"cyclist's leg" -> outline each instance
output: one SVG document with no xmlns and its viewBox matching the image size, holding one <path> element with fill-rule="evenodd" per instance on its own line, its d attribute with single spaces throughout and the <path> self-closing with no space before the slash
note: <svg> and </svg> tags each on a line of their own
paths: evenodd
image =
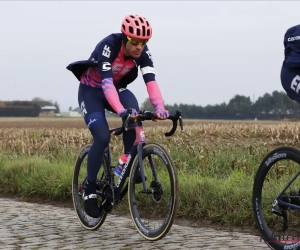
<svg viewBox="0 0 300 250">
<path fill-rule="evenodd" d="M 136 122 L 130 121 L 129 124 L 130 127 L 134 127 L 134 129 L 130 129 L 126 131 L 123 133 L 124 153 L 129 153 L 134 145 L 136 145 L 139 141 L 140 140 L 145 140 L 144 136 L 144 132 L 141 120 Z M 126 89 L 123 88 L 118 90 L 120 101 L 124 108 L 131 108 L 135 109 L 139 112 L 139 107 L 138 102 L 135 96 L 130 90 Z M 107 109 L 113 112 L 114 112 L 111 107 L 107 106 Z"/>
<path fill-rule="evenodd" d="M 138 144 L 140 140 L 141 141 L 146 141 L 142 123 L 141 121 L 134 122 L 132 120 L 128 125 L 134 127 L 134 129 L 131 129 L 123 133 L 124 153 L 129 153 L 134 145 Z M 126 89 L 127 90 L 121 91 L 119 93 L 119 97 L 122 104 L 125 108 L 133 108 L 137 110 L 138 112 L 139 108 L 138 102 L 135 96 L 130 90 Z M 138 172 L 137 175 L 136 183 L 141 183 L 142 181 L 140 172 Z M 145 180 L 147 180 L 147 178 L 145 175 Z"/>
<path fill-rule="evenodd" d="M 85 191 L 85 203 L 84 201 L 85 211 L 92 217 L 99 217 L 100 213 L 98 207 L 96 192 L 96 180 L 103 158 L 103 153 L 110 140 L 110 136 L 108 124 L 105 115 L 104 107 L 106 100 L 102 88 L 96 88 L 81 84 L 80 83 L 78 94 L 78 102 L 84 116 L 85 123 L 86 123 L 93 137 L 93 143 L 89 151 L 87 165 L 87 187 Z"/>
<path fill-rule="evenodd" d="M 286 92 L 289 97 L 290 98 L 300 103 L 300 68 L 287 68 L 284 66 L 282 66 L 281 73 L 281 80 L 282 86 Z"/>
<path fill-rule="evenodd" d="M 124 132 L 123 135 L 124 152 L 125 154 L 129 154 L 133 146 L 139 143 L 139 141 L 145 141 L 145 136 L 141 120 L 136 122 L 130 121 L 128 125 L 134 128 Z M 138 102 L 135 96 L 130 90 L 126 89 L 120 89 L 118 90 L 120 101 L 124 107 L 125 108 L 133 108 L 139 111 L 139 107 Z M 141 176 L 139 172 L 137 175 L 136 183 L 141 183 Z M 111 106 L 107 108 L 112 111 Z M 146 175 L 144 179 L 147 179 Z"/>
</svg>

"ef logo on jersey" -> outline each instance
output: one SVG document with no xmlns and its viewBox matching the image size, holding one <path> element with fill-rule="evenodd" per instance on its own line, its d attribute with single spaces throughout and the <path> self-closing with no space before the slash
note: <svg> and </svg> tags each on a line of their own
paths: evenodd
<svg viewBox="0 0 300 250">
<path fill-rule="evenodd" d="M 102 65 L 102 71 L 107 71 L 111 69 L 111 64 L 108 62 L 103 62 Z"/>
<path fill-rule="evenodd" d="M 300 76 L 297 75 L 293 80 L 291 84 L 291 89 L 293 89 L 298 95 L 300 88 L 300 83 L 299 85 L 300 81 Z"/>
<path fill-rule="evenodd" d="M 108 58 L 109 58 L 111 53 L 110 48 L 109 46 L 105 45 L 103 51 L 102 50 L 102 55 Z"/>
</svg>

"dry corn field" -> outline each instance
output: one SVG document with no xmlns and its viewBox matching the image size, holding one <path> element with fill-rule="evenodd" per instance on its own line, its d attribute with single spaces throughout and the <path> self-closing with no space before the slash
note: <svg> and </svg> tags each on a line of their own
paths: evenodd
<svg viewBox="0 0 300 250">
<path fill-rule="evenodd" d="M 261 121 L 229 121 L 195 120 L 184 120 L 184 134 L 178 130 L 172 137 L 168 138 L 164 137 L 164 132 L 167 132 L 171 127 L 171 121 L 155 122 L 144 122 L 146 136 L 149 141 L 158 141 L 167 146 L 178 147 L 189 151 L 191 154 L 196 155 L 204 150 L 228 148 L 237 146 L 253 150 L 258 148 L 263 149 L 273 148 L 277 146 L 288 145 L 300 148 L 299 138 L 300 132 L 300 123 L 296 122 Z M 0 118 L 0 140 L 1 138 L 0 150 L 12 150 L 19 154 L 31 154 L 42 151 L 50 151 L 64 149 L 77 150 L 92 139 L 88 130 L 82 118 Z M 112 136 L 111 143 L 113 150 L 121 147 L 119 142 L 121 137 Z M 108 118 L 109 122 L 110 128 L 120 126 L 120 119 L 114 118 Z"/>
</svg>

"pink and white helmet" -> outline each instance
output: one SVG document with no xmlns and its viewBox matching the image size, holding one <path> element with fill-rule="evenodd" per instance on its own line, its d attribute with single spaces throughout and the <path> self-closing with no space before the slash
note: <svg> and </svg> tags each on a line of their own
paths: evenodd
<svg viewBox="0 0 300 250">
<path fill-rule="evenodd" d="M 146 40 L 149 40 L 152 36 L 152 28 L 150 24 L 146 18 L 138 15 L 129 15 L 125 16 L 122 22 L 121 29 L 122 33 L 129 37 L 134 38 Z"/>
</svg>

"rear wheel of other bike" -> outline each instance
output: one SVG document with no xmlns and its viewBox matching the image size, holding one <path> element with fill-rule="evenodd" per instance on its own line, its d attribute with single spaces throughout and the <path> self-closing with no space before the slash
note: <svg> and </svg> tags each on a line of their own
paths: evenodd
<svg viewBox="0 0 300 250">
<path fill-rule="evenodd" d="M 279 147 L 268 154 L 261 163 L 255 177 L 254 181 L 252 199 L 253 209 L 255 221 L 262 238 L 269 247 L 273 249 L 300 249 L 300 151 L 294 148 L 288 147 Z"/>
</svg>

